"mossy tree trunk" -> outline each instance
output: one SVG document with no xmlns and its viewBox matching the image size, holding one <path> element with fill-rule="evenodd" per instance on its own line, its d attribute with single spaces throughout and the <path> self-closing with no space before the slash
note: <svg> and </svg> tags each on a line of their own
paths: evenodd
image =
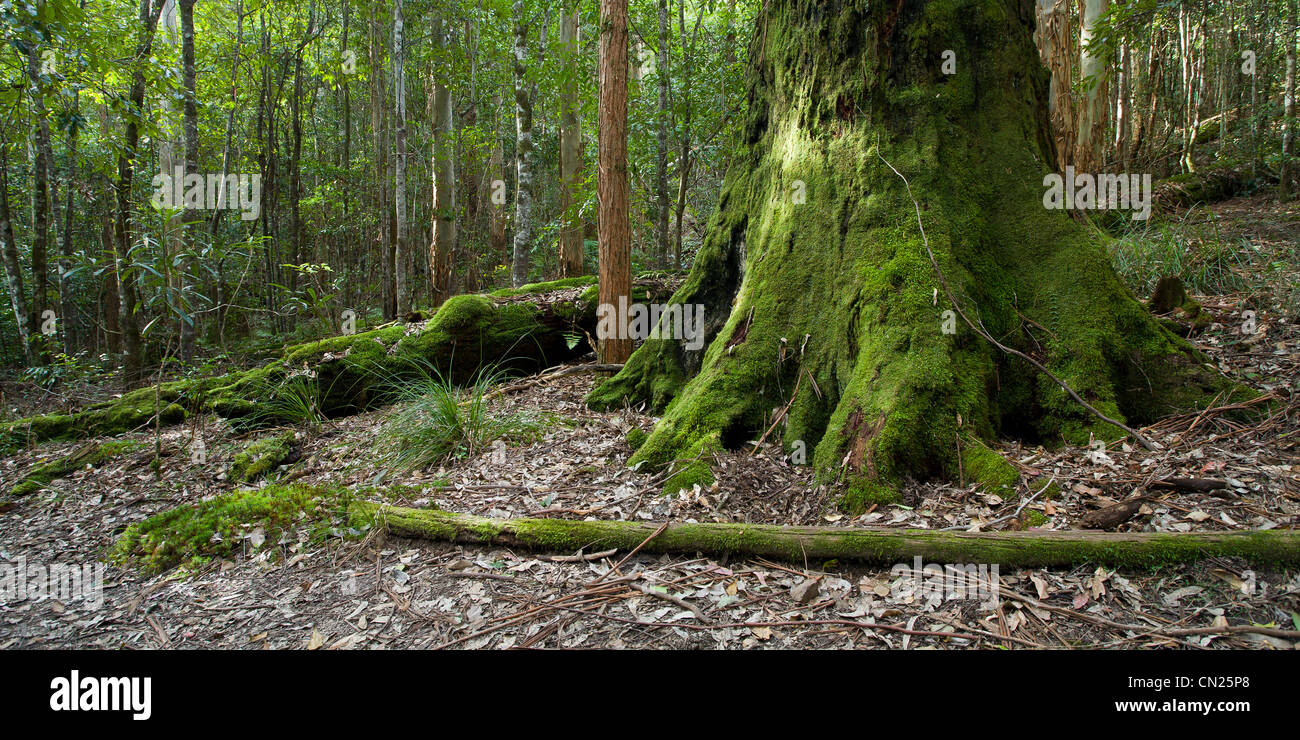
<svg viewBox="0 0 1300 740">
<path fill-rule="evenodd" d="M 1002 343 L 1032 356 L 1107 416 L 1135 425 L 1196 404 L 1230 385 L 1211 370 L 1187 343 L 1165 330 L 1116 278 L 1100 235 L 1063 212 L 1044 209 L 1044 178 L 1055 159 L 1046 118 L 1048 78 L 1031 38 L 1035 5 L 1029 0 L 936 0 L 932 2 L 869 3 L 864 0 L 771 0 L 758 18 L 752 47 L 745 134 L 692 273 L 672 301 L 705 306 L 706 344 L 696 352 L 668 339 L 651 339 L 588 400 L 595 408 L 647 400 L 667 413 L 633 459 L 659 464 L 695 459 L 668 487 L 709 478 L 702 453 L 741 446 L 765 433 L 779 409 L 790 408 L 770 439 L 783 438 L 786 450 L 806 449 L 821 478 L 848 483 L 850 509 L 873 500 L 890 500 L 908 477 L 1014 482 L 1015 470 L 977 441 L 1002 436 L 1079 443 L 1122 436 L 1124 430 L 1099 421 L 1030 364 L 997 349 L 956 318 L 918 227 L 918 210 L 929 245 L 962 311 Z"/>
</svg>

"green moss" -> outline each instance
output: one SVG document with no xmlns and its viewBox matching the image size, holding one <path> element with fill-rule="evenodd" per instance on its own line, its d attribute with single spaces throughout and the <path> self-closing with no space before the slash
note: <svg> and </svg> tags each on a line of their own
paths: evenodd
<svg viewBox="0 0 1300 740">
<path fill-rule="evenodd" d="M 634 452 L 642 446 L 648 437 L 646 432 L 638 428 L 633 428 L 626 434 L 626 440 L 628 444 Z"/>
<path fill-rule="evenodd" d="M 234 457 L 228 472 L 228 479 L 237 483 L 248 483 L 256 480 L 280 465 L 290 455 L 295 439 L 294 432 L 288 431 L 257 440 L 247 446 Z"/>
<path fill-rule="evenodd" d="M 918 556 L 933 562 L 989 562 L 1014 567 L 1099 563 L 1139 568 L 1204 559 L 1211 556 L 1240 556 L 1254 563 L 1271 565 L 1300 563 L 1300 537 L 1283 530 L 1232 533 L 1152 534 L 1137 538 L 1117 536 L 1072 536 L 1068 533 L 1053 533 L 1049 536 L 1009 536 L 1004 533 L 975 533 L 923 530 L 819 529 L 765 525 L 712 523 L 671 525 L 654 536 L 658 528 L 654 524 L 619 521 L 578 521 L 558 519 L 525 519 L 497 520 L 465 514 L 382 506 L 359 500 L 352 506 L 355 523 L 378 522 L 396 534 L 442 540 L 515 545 L 564 552 L 591 547 L 630 549 L 638 547 L 650 553 L 703 552 L 715 555 L 734 553 L 772 557 L 802 564 L 810 559 L 839 559 L 890 563 Z"/>
<path fill-rule="evenodd" d="M 161 408 L 159 415 L 162 425 L 169 426 L 183 421 L 188 413 L 182 404 L 191 385 L 187 382 L 166 383 L 156 392 L 154 387 L 142 388 L 128 393 L 117 399 L 92 405 L 77 413 L 45 415 L 23 419 L 0 426 L 0 450 L 8 452 L 45 441 L 67 440 L 90 436 L 103 436 L 124 434 L 145 427 L 154 422 L 156 409 Z"/>
<path fill-rule="evenodd" d="M 664 484 L 663 490 L 664 494 L 674 494 L 679 491 L 692 488 L 697 484 L 707 489 L 715 480 L 710 464 L 715 453 L 722 451 L 717 433 L 696 439 L 681 457 L 666 462 L 674 466 L 675 472 Z M 648 448 L 649 439 L 642 446 L 628 462 L 633 465 L 642 460 L 654 461 L 656 452 Z"/>
<path fill-rule="evenodd" d="M 1053 479 L 1044 477 L 1039 477 L 1029 482 L 1029 488 L 1033 494 L 1037 494 L 1037 500 L 1052 500 L 1060 498 L 1062 490 L 1060 484 Z"/>
<path fill-rule="evenodd" d="M 598 282 L 596 276 L 586 275 L 546 282 L 527 284 L 518 288 L 507 288 L 498 290 L 488 294 L 495 298 L 514 297 L 531 294 L 544 293 L 571 288 L 593 286 Z"/>
<path fill-rule="evenodd" d="M 703 461 L 695 461 L 688 464 L 666 481 L 663 489 L 665 493 L 670 494 L 692 489 L 697 484 L 704 488 L 708 488 L 715 480 L 711 467 Z"/>
<path fill-rule="evenodd" d="M 1019 471 L 1001 455 L 977 440 L 970 440 L 963 446 L 962 459 L 963 470 L 967 481 L 975 483 L 982 491 L 1004 495 L 1013 490 L 1020 478 Z"/>
<path fill-rule="evenodd" d="M 125 433 L 155 422 L 155 410 L 162 425 L 181 423 L 189 411 L 210 411 L 233 421 L 237 428 L 266 427 L 295 421 L 275 412 L 275 401 L 294 378 L 315 377 L 314 406 L 330 418 L 380 406 L 392 399 L 391 388 L 418 374 L 436 370 L 462 384 L 472 379 L 480 369 L 494 364 L 504 371 L 532 372 L 586 353 L 583 343 L 570 347 L 566 335 L 580 326 L 594 332 L 595 307 L 579 300 L 559 301 L 546 307 L 526 301 L 497 302 L 485 295 L 463 295 L 448 300 L 422 329 L 399 324 L 352 335 L 331 337 L 286 348 L 281 359 L 265 366 L 216 377 L 163 383 L 160 388 L 145 387 L 74 414 L 40 416 L 0 425 L 0 451 L 10 451 L 43 441 Z M 593 275 L 508 289 L 495 297 L 506 298 L 595 285 Z"/>
<path fill-rule="evenodd" d="M 135 563 L 148 572 L 159 572 L 185 561 L 223 556 L 243 548 L 242 534 L 262 526 L 267 546 L 275 546 L 282 533 L 294 526 L 342 523 L 346 518 L 351 495 L 345 488 L 295 486 L 268 486 L 262 489 L 234 491 L 197 504 L 165 511 L 128 527 L 108 552 L 108 561 L 118 565 Z"/>
<path fill-rule="evenodd" d="M 901 494 L 898 488 L 882 481 L 859 477 L 852 480 L 844 494 L 840 497 L 839 506 L 845 512 L 855 516 L 860 514 L 873 504 L 882 505 L 897 503 L 901 501 Z"/>
<path fill-rule="evenodd" d="M 1042 527 L 1052 521 L 1042 512 L 1030 509 L 1023 513 L 1022 519 L 1023 527 L 1028 528 Z"/>
</svg>

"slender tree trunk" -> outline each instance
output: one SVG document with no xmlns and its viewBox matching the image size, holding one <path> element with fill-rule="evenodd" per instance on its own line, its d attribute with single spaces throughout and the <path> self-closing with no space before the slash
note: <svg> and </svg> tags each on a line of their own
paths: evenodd
<svg viewBox="0 0 1300 740">
<path fill-rule="evenodd" d="M 7 283 L 6 284 L 20 342 L 24 363 L 30 363 L 31 359 L 28 317 L 26 307 L 25 289 L 21 262 L 13 227 L 9 196 L 8 171 L 8 143 L 0 143 L 0 238 Z"/>
<path fill-rule="evenodd" d="M 1128 164 L 1128 151 L 1130 119 L 1130 95 L 1131 77 L 1130 54 L 1129 44 L 1125 41 L 1121 44 L 1119 73 L 1116 87 L 1115 126 L 1114 150 L 1119 171 L 1126 171 Z"/>
<path fill-rule="evenodd" d="M 1291 199 L 1295 195 L 1297 165 L 1295 161 L 1296 119 L 1296 90 L 1297 56 L 1298 31 L 1297 0 L 1288 0 L 1288 20 L 1289 28 L 1286 34 L 1286 66 L 1284 88 L 1284 114 L 1282 144 L 1282 163 L 1280 177 L 1280 190 L 1283 201 Z"/>
<path fill-rule="evenodd" d="M 563 67 L 561 85 L 560 164 L 561 203 L 563 225 L 560 236 L 559 264 L 560 278 L 580 276 L 584 273 L 584 256 L 582 226 L 578 200 L 582 162 L 581 130 L 578 117 L 579 103 L 578 96 L 580 68 L 579 11 L 571 1 L 562 13 L 560 33 L 560 55 Z"/>
<path fill-rule="evenodd" d="M 1251 140 L 1250 144 L 1251 150 L 1252 178 L 1257 178 L 1263 169 L 1263 155 L 1261 147 L 1261 139 L 1259 134 L 1258 81 L 1258 68 L 1250 75 L 1251 83 Z M 1258 14 L 1254 14 L 1253 18 L 1258 20 Z M 1255 24 L 1251 24 L 1252 30 Z"/>
<path fill-rule="evenodd" d="M 1196 35 L 1193 18 L 1187 6 L 1180 4 L 1178 8 L 1178 19 L 1180 50 L 1181 74 L 1180 100 L 1182 116 L 1182 131 L 1180 164 L 1183 172 L 1192 172 L 1195 168 L 1192 155 L 1196 139 L 1196 132 L 1199 121 L 1196 100 L 1197 76 L 1195 55 Z"/>
<path fill-rule="evenodd" d="M 454 104 L 451 88 L 445 79 L 432 82 L 433 98 L 432 102 L 434 133 L 432 170 L 433 174 L 433 211 L 434 227 L 429 263 L 433 305 L 438 306 L 453 294 L 454 257 L 456 253 L 458 236 L 456 188 L 456 146 L 453 114 Z M 447 54 L 450 25 L 439 20 L 434 29 L 435 43 Z"/>
<path fill-rule="evenodd" d="M 1080 33 L 1080 72 L 1087 85 L 1079 123 L 1076 163 L 1078 169 L 1085 172 L 1099 172 L 1101 168 L 1107 120 L 1107 72 L 1102 51 L 1090 47 L 1097 33 L 1097 26 L 1109 4 L 1109 0 L 1082 0 L 1082 13 Z"/>
<path fill-rule="evenodd" d="M 683 114 L 678 156 L 678 186 L 675 215 L 675 235 L 673 252 L 674 269 L 681 271 L 682 267 L 683 222 L 691 174 L 693 169 L 694 158 L 690 155 L 693 137 L 691 96 L 693 91 L 693 77 L 690 64 L 685 64 L 682 69 L 683 85 L 683 98 L 686 104 L 682 106 Z M 690 42 L 685 53 L 689 56 L 693 55 L 704 15 L 704 8 L 701 7 L 692 30 Z M 682 38 L 686 38 L 685 15 L 685 2 L 678 4 L 678 20 L 679 32 Z"/>
<path fill-rule="evenodd" d="M 1073 47 L 1069 9 L 1062 4 L 1062 0 L 1037 0 L 1036 37 L 1041 59 L 1050 71 L 1048 107 L 1054 144 L 1054 169 L 1061 170 L 1074 162 L 1077 123 L 1074 104 L 1070 92 L 1073 73 L 1072 52 Z"/>
<path fill-rule="evenodd" d="M 630 229 L 628 206 L 627 140 L 628 0 L 601 0 L 600 41 L 600 74 L 598 144 L 599 254 L 599 302 L 604 310 L 612 309 L 612 326 L 607 322 L 605 331 L 598 333 L 600 363 L 622 363 L 630 356 L 634 343 L 628 332 L 626 309 L 631 300 Z"/>
<path fill-rule="evenodd" d="M 96 263 L 104 265 L 104 274 L 102 278 L 101 291 L 102 301 L 99 312 L 103 319 L 103 327 L 106 345 L 112 354 L 122 353 L 122 335 L 120 325 L 120 301 L 115 257 L 114 234 L 114 221 L 112 213 L 113 194 L 109 189 L 105 194 L 103 201 L 106 205 L 100 212 L 101 242 L 101 254 Z"/>
<path fill-rule="evenodd" d="M 387 321 L 396 318 L 396 303 L 393 291 L 394 271 L 389 225 L 389 209 L 387 156 L 388 146 L 385 128 L 383 63 L 382 34 L 379 28 L 378 3 L 371 3 L 369 46 L 371 123 L 373 141 L 373 160 L 375 183 L 375 213 L 377 218 L 375 242 L 381 268 L 381 288 L 382 314 Z"/>
<path fill-rule="evenodd" d="M 668 154 L 668 130 L 669 122 L 668 89 L 670 74 L 670 64 L 668 54 L 668 0 L 658 0 L 658 49 L 656 69 L 658 96 L 656 148 L 656 202 L 657 206 L 656 223 L 656 264 L 661 267 L 668 265 L 669 233 Z"/>
<path fill-rule="evenodd" d="M 468 234 L 479 234 L 487 231 L 481 223 L 482 185 L 484 160 L 481 147 L 472 146 L 457 137 L 457 158 L 459 174 L 462 181 L 460 192 L 464 194 L 465 202 L 458 214 L 459 224 L 463 224 Z M 479 50 L 480 38 L 478 13 L 464 20 L 464 36 L 470 62 L 470 78 L 466 111 L 461 118 L 461 125 L 464 130 L 478 130 L 478 92 Z M 459 239 L 459 233 L 457 241 L 459 252 L 453 262 L 464 266 L 463 291 L 471 293 L 478 292 L 482 285 L 481 267 L 483 255 L 480 250 L 482 242 L 476 239 Z"/>
<path fill-rule="evenodd" d="M 342 205 L 345 219 L 349 211 L 349 201 L 348 194 L 351 189 L 351 179 L 350 174 L 352 129 L 350 97 L 350 81 L 353 70 L 343 70 L 340 101 L 342 105 L 342 113 L 344 130 L 339 165 L 341 170 L 342 188 L 345 194 Z M 342 33 L 341 46 L 346 60 L 349 49 L 350 17 L 350 9 L 348 0 L 342 0 Z"/>
<path fill-rule="evenodd" d="M 396 313 L 399 317 L 407 314 L 412 307 L 407 278 L 407 208 L 406 185 L 407 143 L 407 113 L 406 108 L 403 0 L 395 0 L 392 59 L 395 100 L 394 104 L 395 132 L 394 210 L 396 234 L 394 258 L 395 270 Z"/>
<path fill-rule="evenodd" d="M 114 229 L 114 255 L 118 285 L 119 307 L 119 326 L 121 331 L 125 376 L 129 382 L 137 382 L 141 377 L 143 362 L 140 330 L 136 314 L 138 295 L 134 274 L 129 272 L 132 220 L 131 197 L 139 139 L 139 119 L 143 115 L 146 84 L 143 64 L 151 54 L 156 28 L 164 0 L 158 0 L 151 6 L 151 0 L 140 0 L 138 38 L 134 57 L 131 62 L 132 79 L 123 145 L 119 155 L 115 187 L 116 203 L 116 219 Z"/>
<path fill-rule="evenodd" d="M 518 287 L 528 282 L 533 229 L 532 217 L 533 199 L 533 165 L 532 161 L 533 107 L 530 84 L 527 78 L 526 63 L 530 25 L 526 5 L 522 0 L 514 0 L 515 29 L 513 55 L 513 65 L 516 131 L 516 193 L 512 269 L 512 285 Z"/>
<path fill-rule="evenodd" d="M 82 344 L 81 323 L 76 311 L 74 290 L 69 274 L 73 264 L 74 250 L 72 236 L 74 220 L 74 195 L 77 173 L 78 139 L 81 126 L 75 123 L 70 126 L 68 134 L 68 164 L 65 176 L 64 225 L 59 231 L 59 261 L 58 268 L 61 324 L 65 353 L 72 355 Z M 77 90 L 73 96 L 72 112 L 75 118 L 80 116 L 80 94 Z"/>
<path fill-rule="evenodd" d="M 182 328 L 187 320 L 181 307 L 183 282 L 179 271 L 174 271 L 174 266 L 184 247 L 183 233 L 185 217 L 183 212 L 173 212 L 164 221 L 160 243 L 163 258 L 161 262 L 164 279 L 162 289 L 166 294 L 166 321 L 169 329 L 174 316 Z M 175 208 L 184 208 L 185 178 L 190 172 L 183 159 L 184 143 L 183 125 L 176 125 L 175 108 L 169 95 L 162 98 L 161 103 L 165 113 L 157 141 L 157 157 L 161 173 L 180 182 L 174 186 L 182 193 L 182 197 L 169 205 Z M 177 0 L 164 0 L 164 5 L 159 21 L 162 39 L 173 51 L 181 44 Z"/>
<path fill-rule="evenodd" d="M 193 13 L 195 0 L 179 0 L 182 40 L 184 103 L 185 172 L 199 174 L 198 155 L 198 120 L 195 61 L 195 31 Z M 187 204 L 183 219 L 183 248 L 186 256 L 179 264 L 182 292 L 180 303 L 182 312 L 180 332 L 179 353 L 182 360 L 189 361 L 193 357 L 196 329 L 190 286 L 192 279 L 192 264 L 189 258 L 196 250 L 196 233 L 199 212 Z"/>
<path fill-rule="evenodd" d="M 229 99 L 229 108 L 226 119 L 226 133 L 223 151 L 222 175 L 229 174 L 232 165 L 235 124 L 235 114 L 238 98 L 238 73 L 240 66 L 243 37 L 243 23 L 244 17 L 243 0 L 237 0 L 235 11 L 236 20 L 235 52 L 232 66 Z M 223 188 L 218 195 L 217 208 L 213 209 L 209 223 L 210 234 L 215 242 L 225 208 L 225 193 Z M 224 301 L 218 301 L 217 321 L 219 326 L 224 325 L 225 310 Z"/>
<path fill-rule="evenodd" d="M 493 131 L 493 146 L 490 154 L 489 165 L 490 179 L 488 183 L 489 213 L 489 252 L 494 264 L 504 265 L 511 262 L 507 237 L 507 213 L 504 198 L 504 190 L 506 167 L 504 160 L 504 148 L 499 131 Z M 494 107 L 499 107 L 501 98 L 498 98 Z"/>
<path fill-rule="evenodd" d="M 291 103 L 292 113 L 291 129 L 292 140 L 290 150 L 290 264 L 299 265 L 305 262 L 303 225 L 301 213 L 302 179 L 301 165 L 302 155 L 303 119 L 302 115 L 303 75 L 302 71 L 305 40 L 295 48 L 293 61 L 294 75 L 293 95 Z M 314 2 L 309 7 L 305 35 L 309 39 L 314 32 L 315 8 Z M 299 272 L 291 269 L 288 273 L 290 290 L 298 290 Z M 296 324 L 299 317 L 295 314 L 290 320 L 291 324 Z"/>
<path fill-rule="evenodd" d="M 50 132 L 39 77 L 39 47 L 33 46 L 28 55 L 27 64 L 33 108 L 36 124 L 33 130 L 35 142 L 35 153 L 32 176 L 32 197 L 33 211 L 31 249 L 32 281 L 32 312 L 29 316 L 29 335 L 34 336 L 41 331 L 48 305 L 48 242 L 51 223 L 51 201 L 50 184 L 52 164 L 52 151 Z M 36 359 L 43 362 L 46 358 L 48 347 L 43 343 Z"/>
</svg>

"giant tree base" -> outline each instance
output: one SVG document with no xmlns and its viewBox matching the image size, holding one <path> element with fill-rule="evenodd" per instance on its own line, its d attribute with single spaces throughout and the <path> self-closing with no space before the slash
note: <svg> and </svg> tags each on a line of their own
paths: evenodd
<svg viewBox="0 0 1300 740">
<path fill-rule="evenodd" d="M 1023 3 L 1004 0 L 904 3 L 845 0 L 832 12 L 815 0 L 785 0 L 765 4 L 758 21 L 744 142 L 732 165 L 692 273 L 672 302 L 702 304 L 706 313 L 706 350 L 688 353 L 668 337 L 647 340 L 620 373 L 588 396 L 595 409 L 644 403 L 664 411 L 662 420 L 629 462 L 678 467 L 666 490 L 711 480 L 708 460 L 714 452 L 741 449 L 764 435 L 808 456 L 821 482 L 842 484 L 846 509 L 895 500 L 907 480 L 964 479 L 993 487 L 1016 483 L 1016 470 L 982 442 L 1008 438 L 1052 446 L 1114 440 L 1170 414 L 1202 408 L 1213 399 L 1243 401 L 1254 393 L 1225 378 L 1188 343 L 1168 330 L 1130 293 L 1112 270 L 1101 233 L 1046 201 L 1043 187 L 1055 161 L 1046 121 L 1046 82 Z M 991 337 L 1049 370 L 1052 376 L 987 340 Z M 957 73 L 941 72 L 941 54 L 956 54 Z"/>
</svg>

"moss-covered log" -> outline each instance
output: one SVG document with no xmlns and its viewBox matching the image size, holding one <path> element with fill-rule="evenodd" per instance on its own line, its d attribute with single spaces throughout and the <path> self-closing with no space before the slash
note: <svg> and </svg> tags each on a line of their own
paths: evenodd
<svg viewBox="0 0 1300 740">
<path fill-rule="evenodd" d="M 10 494 L 15 497 L 27 495 L 39 491 L 58 478 L 64 477 L 87 466 L 97 466 L 116 456 L 135 449 L 135 444 L 128 442 L 110 442 L 102 444 L 90 443 L 81 445 L 68 454 L 42 464 L 36 467 L 11 489 Z"/>
<path fill-rule="evenodd" d="M 178 424 L 189 413 L 210 411 L 250 428 L 302 421 L 296 416 L 304 407 L 327 417 L 338 417 L 383 405 L 404 380 L 423 373 L 438 372 L 461 384 L 488 366 L 507 371 L 532 372 L 588 353 L 587 336 L 596 332 L 595 278 L 590 276 L 530 285 L 486 295 L 463 295 L 447 300 L 428 322 L 394 324 L 358 334 L 339 336 L 286 348 L 282 358 L 263 367 L 217 377 L 164 383 L 158 388 L 146 387 L 75 413 L 39 416 L 0 426 L 0 449 L 11 449 L 43 441 L 125 433 L 151 424 L 160 405 L 162 425 Z M 640 285 L 638 299 L 658 296 L 658 285 Z"/>
<path fill-rule="evenodd" d="M 1102 233 L 1044 204 L 1045 180 L 1055 162 L 1046 116 L 1047 79 L 1032 40 L 1033 4 L 1022 0 L 938 0 L 889 4 L 860 0 L 772 0 L 760 11 L 752 44 L 745 134 L 691 274 L 671 302 L 704 305 L 707 344 L 694 353 L 672 338 L 652 339 L 587 400 L 597 409 L 647 401 L 665 416 L 631 460 L 659 465 L 694 460 L 667 483 L 670 488 L 708 480 L 710 452 L 741 447 L 765 434 L 780 410 L 789 409 L 768 438 L 808 449 L 821 481 L 844 481 L 848 509 L 895 498 L 905 480 L 935 478 L 1002 483 L 1016 471 L 975 440 L 1014 437 L 1050 444 L 1119 438 L 1125 430 L 1101 421 L 1030 363 L 996 348 L 952 313 L 957 307 L 1001 343 L 1034 358 L 1105 416 L 1134 427 L 1223 395 L 1250 394 L 1220 377 L 1188 343 L 1162 326 L 1121 283 L 1109 263 Z M 928 255 L 928 246 L 960 306 L 953 306 Z M 955 73 L 944 74 L 945 57 L 955 59 Z"/>
<path fill-rule="evenodd" d="M 184 400 L 182 389 L 188 390 L 194 385 L 188 382 L 166 383 L 160 392 L 152 387 L 143 388 L 124 394 L 119 398 L 91 405 L 80 411 L 66 414 L 51 414 L 27 418 L 0 425 L 0 451 L 10 451 L 47 440 L 67 440 L 97 436 L 118 434 L 146 426 L 154 421 L 156 409 L 161 408 L 161 422 L 166 427 L 186 419 L 186 408 L 179 402 Z"/>
<path fill-rule="evenodd" d="M 256 440 L 239 451 L 232 460 L 227 476 L 230 481 L 238 483 L 248 483 L 256 480 L 288 460 L 293 450 L 296 434 L 292 431 L 286 431 Z"/>
<path fill-rule="evenodd" d="M 1153 190 L 1153 201 L 1156 206 L 1164 210 L 1184 209 L 1196 205 L 1215 202 L 1234 197 L 1244 191 L 1249 181 L 1249 175 L 1240 168 L 1215 168 L 1172 176 L 1157 183 Z"/>
<path fill-rule="evenodd" d="M 951 563 L 979 562 L 1011 567 L 1059 566 L 1092 563 L 1132 567 L 1194 561 L 1217 556 L 1236 556 L 1261 565 L 1300 564 L 1300 533 L 1284 530 L 1238 532 L 1174 533 L 1111 533 L 1086 531 L 969 533 L 909 529 L 824 528 L 728 523 L 671 524 L 651 539 L 660 526 L 643 522 L 548 519 L 495 519 L 436 510 L 395 507 L 363 501 L 350 504 L 354 522 L 371 522 L 401 536 L 475 544 L 514 546 L 559 552 L 616 548 L 630 550 L 645 542 L 642 551 L 660 553 L 695 553 L 762 556 L 800 563 L 815 559 L 844 559 L 883 563 L 909 562 L 917 555 L 930 562 Z"/>
</svg>

